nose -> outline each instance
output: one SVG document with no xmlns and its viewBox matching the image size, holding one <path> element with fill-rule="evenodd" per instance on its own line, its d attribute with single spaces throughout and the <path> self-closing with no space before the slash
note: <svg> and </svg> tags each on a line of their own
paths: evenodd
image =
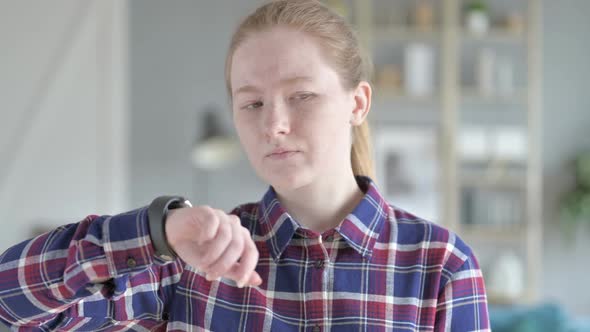
<svg viewBox="0 0 590 332">
<path fill-rule="evenodd" d="M 267 108 L 264 123 L 265 136 L 270 140 L 271 140 L 277 137 L 287 135 L 290 131 L 290 120 L 288 110 L 284 104 L 280 102 L 275 102 Z"/>
</svg>

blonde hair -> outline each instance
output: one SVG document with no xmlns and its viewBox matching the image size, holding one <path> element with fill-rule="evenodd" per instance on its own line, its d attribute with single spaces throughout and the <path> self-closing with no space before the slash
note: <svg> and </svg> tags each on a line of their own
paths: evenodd
<svg viewBox="0 0 590 332">
<path fill-rule="evenodd" d="M 275 0 L 260 7 L 241 23 L 232 37 L 225 65 L 225 77 L 228 94 L 231 99 L 231 84 L 230 77 L 233 54 L 240 44 L 255 32 L 266 30 L 278 26 L 291 27 L 319 38 L 325 55 L 329 58 L 334 70 L 338 73 L 343 86 L 348 89 L 355 89 L 361 81 L 369 81 L 371 74 L 371 64 L 363 54 L 354 31 L 344 18 L 340 16 L 316 0 Z M 375 179 L 372 156 L 369 125 L 366 119 L 361 125 L 352 127 L 352 138 L 351 162 L 354 175 L 364 175 Z"/>
</svg>

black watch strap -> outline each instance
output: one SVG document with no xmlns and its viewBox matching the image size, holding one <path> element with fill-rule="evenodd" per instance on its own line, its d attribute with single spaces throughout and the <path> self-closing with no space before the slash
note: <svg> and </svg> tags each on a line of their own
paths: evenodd
<svg viewBox="0 0 590 332">
<path fill-rule="evenodd" d="M 191 206 L 190 202 L 181 196 L 161 196 L 154 199 L 148 207 L 148 220 L 152 244 L 155 250 L 155 254 L 162 259 L 170 261 L 177 257 L 176 254 L 169 244 L 166 237 L 165 227 L 167 215 L 169 210 L 182 207 L 189 207 Z"/>
</svg>

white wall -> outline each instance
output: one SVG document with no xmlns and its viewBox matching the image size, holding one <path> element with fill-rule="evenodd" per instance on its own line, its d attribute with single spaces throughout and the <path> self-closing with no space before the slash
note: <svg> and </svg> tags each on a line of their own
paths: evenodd
<svg viewBox="0 0 590 332">
<path fill-rule="evenodd" d="M 0 234 L 0 251 L 31 235 L 31 227 L 50 227 L 79 220 L 89 214 L 107 214 L 127 208 L 126 159 L 127 150 L 126 81 L 126 3 L 122 1 L 91 0 L 86 1 L 66 0 L 46 2 L 21 0 L 0 2 L 0 138 L 0 220 L 3 230 Z"/>
</svg>

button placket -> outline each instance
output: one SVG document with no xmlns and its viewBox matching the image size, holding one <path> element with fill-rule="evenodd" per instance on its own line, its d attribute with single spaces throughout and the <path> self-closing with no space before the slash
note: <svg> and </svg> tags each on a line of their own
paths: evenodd
<svg viewBox="0 0 590 332">
<path fill-rule="evenodd" d="M 309 272 L 312 282 L 309 291 L 319 291 L 326 289 L 326 285 L 328 282 L 328 269 L 326 268 L 330 262 L 330 256 L 324 245 L 324 239 L 321 234 L 319 237 L 314 237 L 309 239 L 307 251 L 307 263 L 309 267 L 308 274 Z M 324 310 L 314 310 L 308 315 L 307 319 L 317 322 L 322 321 L 325 317 L 325 311 L 330 309 L 326 309 Z M 316 332 L 322 331 L 321 324 L 310 324 L 304 330 Z M 325 308 L 326 303 L 324 303 L 327 299 L 322 296 L 321 303 L 316 304 L 320 307 Z"/>
</svg>

